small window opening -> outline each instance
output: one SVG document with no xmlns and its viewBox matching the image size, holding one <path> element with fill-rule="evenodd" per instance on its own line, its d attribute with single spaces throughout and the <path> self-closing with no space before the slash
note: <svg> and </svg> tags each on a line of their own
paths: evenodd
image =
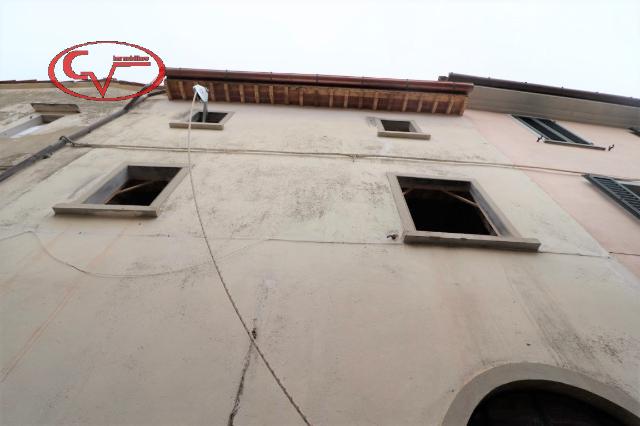
<svg viewBox="0 0 640 426">
<path fill-rule="evenodd" d="M 390 120 L 381 120 L 383 126 L 385 131 L 411 132 L 415 132 L 416 131 L 413 127 L 410 121 Z"/>
<path fill-rule="evenodd" d="M 60 118 L 60 115 L 52 115 L 48 114 L 46 115 L 38 115 L 23 123 L 12 128 L 2 133 L 2 137 L 3 136 L 14 138 L 18 138 L 26 135 L 34 133 L 39 130 L 43 128 L 48 124 Z"/>
<path fill-rule="evenodd" d="M 540 243 L 536 238 L 523 238 L 480 187 L 478 183 L 472 180 L 461 180 L 438 177 L 399 175 L 389 173 L 389 177 L 393 196 L 399 213 L 403 229 L 403 242 L 410 243 L 474 247 L 488 247 L 501 249 L 535 251 L 539 249 Z"/>
<path fill-rule="evenodd" d="M 208 112 L 206 116 L 206 123 L 219 123 L 226 117 L 227 113 L 215 112 Z M 194 122 L 202 122 L 202 120 L 203 112 L 198 112 L 193 115 L 192 120 Z"/>
<path fill-rule="evenodd" d="M 498 235 L 487 219 L 469 191 L 440 188 L 425 189 L 421 188 L 401 187 L 404 196 L 416 229 L 422 231 L 471 234 L 482 235 Z"/>
<path fill-rule="evenodd" d="M 199 111 L 191 115 L 191 120 L 188 112 L 181 117 L 181 121 L 173 121 L 169 122 L 169 127 L 172 128 L 187 129 L 189 126 L 189 122 L 191 122 L 191 129 L 214 130 L 223 130 L 226 123 L 232 116 L 234 112 L 210 111 Z M 201 121 L 205 112 L 205 122 Z"/>
<path fill-rule="evenodd" d="M 391 120 L 374 117 L 373 120 L 375 122 L 377 129 L 377 135 L 381 137 L 390 137 L 410 139 L 416 139 L 429 140 L 431 135 L 423 132 L 414 120 Z"/>
<path fill-rule="evenodd" d="M 114 205 L 122 205 L 149 206 L 163 190 L 171 180 L 180 170 L 180 168 L 174 167 L 150 167 L 129 165 L 104 185 L 89 198 L 86 202 Z"/>
<path fill-rule="evenodd" d="M 59 204 L 53 207 L 56 214 L 62 213 L 81 214 L 106 214 L 156 216 L 162 203 L 188 171 L 182 166 L 174 166 L 150 164 L 129 164 L 120 167 L 107 176 L 90 191 L 89 195 L 73 203 L 68 203 Z"/>
</svg>

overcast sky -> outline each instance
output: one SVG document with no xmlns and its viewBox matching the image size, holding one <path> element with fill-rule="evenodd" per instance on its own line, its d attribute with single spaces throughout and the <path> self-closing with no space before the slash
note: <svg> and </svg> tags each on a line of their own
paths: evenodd
<svg viewBox="0 0 640 426">
<path fill-rule="evenodd" d="M 180 67 L 406 78 L 431 80 L 451 72 L 463 73 L 640 97 L 640 0 L 497 1 L 465 0 L 439 1 L 239 1 L 121 1 L 0 0 L 0 79 L 47 79 L 47 65 L 56 54 L 71 45 L 94 40 L 120 40 L 142 45 L 157 53 L 168 67 Z"/>
</svg>

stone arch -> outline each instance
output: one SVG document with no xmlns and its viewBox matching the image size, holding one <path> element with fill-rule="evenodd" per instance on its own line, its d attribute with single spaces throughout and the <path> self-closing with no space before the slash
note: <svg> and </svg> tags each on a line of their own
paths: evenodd
<svg viewBox="0 0 640 426">
<path fill-rule="evenodd" d="M 577 399 L 584 401 L 613 415 L 625 425 L 640 425 L 640 403 L 621 390 L 613 386 L 601 383 L 583 374 L 562 368 L 542 364 L 530 363 L 517 363 L 496 367 L 479 374 L 465 384 L 455 397 L 444 418 L 441 426 L 462 426 L 467 424 L 475 408 L 488 396 L 497 390 L 507 387 L 532 386 L 558 393 L 567 394 Z"/>
</svg>

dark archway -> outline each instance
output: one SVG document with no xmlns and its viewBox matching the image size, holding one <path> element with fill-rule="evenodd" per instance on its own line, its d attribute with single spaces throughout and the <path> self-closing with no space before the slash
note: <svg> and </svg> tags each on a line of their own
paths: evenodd
<svg viewBox="0 0 640 426">
<path fill-rule="evenodd" d="M 472 414 L 487 401 L 503 392 L 536 390 L 554 393 L 573 398 L 609 415 L 619 424 L 626 426 L 640 426 L 640 401 L 623 391 L 619 387 L 601 382 L 581 373 L 564 368 L 545 364 L 522 362 L 502 365 L 490 368 L 465 381 L 453 399 L 441 423 L 442 426 L 478 425 L 471 422 Z M 529 425 L 544 426 L 545 423 L 505 423 L 498 423 L 505 426 L 516 424 L 525 426 Z M 563 426 L 575 426 L 576 423 L 559 423 Z M 475 423 L 481 421 L 474 419 Z M 576 424 L 582 426 L 586 424 Z"/>
<path fill-rule="evenodd" d="M 502 386 L 492 392 L 483 399 L 473 412 L 467 426 L 626 426 L 637 423 L 630 418 L 628 412 L 620 412 L 618 408 L 607 401 L 579 389 L 547 382 L 529 381 L 521 381 Z"/>
</svg>

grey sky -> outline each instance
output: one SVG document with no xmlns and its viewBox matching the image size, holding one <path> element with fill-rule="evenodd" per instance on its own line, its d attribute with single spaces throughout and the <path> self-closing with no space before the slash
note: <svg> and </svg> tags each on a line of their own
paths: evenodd
<svg viewBox="0 0 640 426">
<path fill-rule="evenodd" d="M 640 0 L 574 1 L 377 1 L 292 1 L 288 2 L 252 1 L 116 1 L 0 0 L 0 79 L 47 79 L 47 65 L 54 55 L 71 45 L 94 40 L 121 40 L 145 46 L 159 55 L 167 66 L 262 71 L 312 73 L 424 79 L 431 80 L 450 71 L 640 97 Z"/>
</svg>

